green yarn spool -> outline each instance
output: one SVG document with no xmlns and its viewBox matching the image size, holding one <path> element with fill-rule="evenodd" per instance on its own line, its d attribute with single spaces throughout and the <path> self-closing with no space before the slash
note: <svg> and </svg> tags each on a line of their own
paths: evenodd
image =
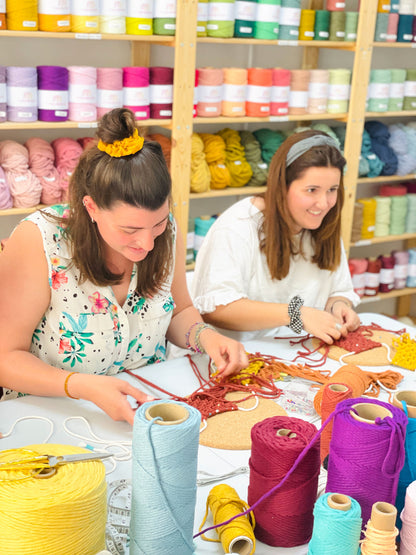
<svg viewBox="0 0 416 555">
<path fill-rule="evenodd" d="M 390 235 L 401 235 L 405 233 L 406 226 L 406 222 L 407 206 L 408 202 L 407 195 L 392 195 L 391 198 L 390 223 Z"/>
<path fill-rule="evenodd" d="M 345 36 L 344 41 L 355 41 L 357 37 L 357 33 L 359 13 L 351 11 L 347 11 L 345 14 Z"/>
<path fill-rule="evenodd" d="M 207 36 L 207 31 L 208 9 L 208 0 L 198 0 L 197 21 L 197 37 L 203 37 Z"/>
<path fill-rule="evenodd" d="M 221 38 L 232 38 L 234 35 L 234 31 L 235 21 L 234 16 L 235 0 L 209 0 L 208 9 L 207 36 Z"/>
<path fill-rule="evenodd" d="M 329 40 L 330 11 L 327 10 L 316 10 L 315 17 L 314 40 Z"/>
<path fill-rule="evenodd" d="M 254 36 L 256 39 L 269 40 L 274 40 L 278 38 L 279 28 L 279 13 L 281 2 L 281 0 L 258 0 L 256 8 L 256 12 L 254 30 Z"/>
<path fill-rule="evenodd" d="M 400 111 L 403 109 L 404 97 L 404 85 L 406 77 L 406 69 L 391 69 L 391 81 L 390 85 L 388 107 L 388 111 Z"/>
<path fill-rule="evenodd" d="M 344 11 L 330 11 L 329 41 L 345 41 L 345 35 L 346 15 Z"/>
<path fill-rule="evenodd" d="M 278 40 L 299 40 L 299 28 L 301 13 L 301 0 L 281 0 L 281 4 L 279 22 L 279 29 Z"/>
<path fill-rule="evenodd" d="M 262 159 L 261 152 L 261 147 L 259 142 L 251 131 L 244 130 L 239 131 L 241 142 L 245 150 L 245 156 L 252 169 L 253 173 L 252 177 L 247 184 L 249 186 L 261 186 L 266 184 L 268 172 L 268 164 Z"/>
<path fill-rule="evenodd" d="M 416 69 L 407 69 L 406 74 L 406 78 L 404 86 L 404 93 L 403 110 L 416 110 Z"/>
<path fill-rule="evenodd" d="M 407 194 L 408 202 L 407 212 L 406 219 L 406 233 L 416 233 L 416 194 L 411 193 Z"/>
<path fill-rule="evenodd" d="M 170 2 L 168 3 L 164 0 L 155 0 L 153 10 L 153 30 L 154 34 L 159 35 L 164 35 L 171 36 L 175 35 L 176 25 L 176 3 Z"/>
<path fill-rule="evenodd" d="M 327 113 L 344 113 L 348 111 L 351 74 L 351 70 L 347 69 L 329 69 L 329 81 L 328 96 Z"/>
<path fill-rule="evenodd" d="M 242 38 L 254 38 L 254 33 L 256 14 L 257 0 L 235 0 L 235 21 L 234 36 Z"/>
<path fill-rule="evenodd" d="M 368 110 L 372 112 L 386 112 L 388 108 L 390 90 L 391 76 L 391 70 L 387 69 L 374 69 L 370 71 L 369 95 L 368 102 Z"/>
<path fill-rule="evenodd" d="M 272 158 L 275 153 L 280 146 L 286 138 L 284 134 L 279 131 L 275 131 L 267 128 L 263 128 L 252 132 L 260 144 L 261 150 L 261 156 L 264 161 L 269 165 Z"/>
<path fill-rule="evenodd" d="M 379 12 L 381 13 L 377 13 L 376 19 L 375 34 L 374 38 L 375 42 L 386 42 L 387 38 L 388 22 L 389 14 Z"/>
<path fill-rule="evenodd" d="M 374 231 L 374 236 L 379 237 L 388 236 L 390 232 L 390 224 L 391 202 L 391 197 L 375 196 L 376 204 L 376 215 Z"/>
</svg>

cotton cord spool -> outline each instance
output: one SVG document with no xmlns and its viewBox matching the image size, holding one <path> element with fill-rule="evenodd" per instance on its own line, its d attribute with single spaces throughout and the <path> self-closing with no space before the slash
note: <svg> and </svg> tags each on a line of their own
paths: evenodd
<svg viewBox="0 0 416 555">
<path fill-rule="evenodd" d="M 381 261 L 376 258 L 368 258 L 368 263 L 367 270 L 365 276 L 365 285 L 364 296 L 374 296 L 378 293 L 380 280 Z"/>
<path fill-rule="evenodd" d="M 211 37 L 226 38 L 230 38 L 234 36 L 235 17 L 234 12 L 235 5 L 235 0 L 209 0 L 208 7 L 207 35 Z"/>
<path fill-rule="evenodd" d="M 2 531 L 2 555 L 66 555 L 69 551 L 74 555 L 94 555 L 105 547 L 105 530 L 107 511 L 105 468 L 101 460 L 61 465 L 52 477 L 41 479 L 34 478 L 27 470 L 0 471 L 0 523 Z M 88 450 L 68 445 L 48 444 L 47 451 L 49 455 L 59 455 L 88 452 Z M 4 462 L 25 457 L 21 449 L 0 452 L 0 461 Z M 45 453 L 45 445 L 28 445 L 24 448 L 41 453 Z"/>
<path fill-rule="evenodd" d="M 150 107 L 150 117 L 157 119 L 164 119 L 172 117 L 173 87 L 173 68 L 169 67 L 150 67 L 149 72 L 149 85 Z"/>
<path fill-rule="evenodd" d="M 230 184 L 231 187 L 241 187 L 247 184 L 252 176 L 252 171 L 250 165 L 246 159 L 243 144 L 242 146 L 239 134 L 236 130 L 226 128 L 218 132 L 218 133 L 224 140 L 226 147 L 226 155 L 225 164 L 229 171 L 231 179 Z"/>
<path fill-rule="evenodd" d="M 377 11 L 379 13 L 390 13 L 390 1 L 388 0 L 378 0 Z"/>
<path fill-rule="evenodd" d="M 406 74 L 406 78 L 404 86 L 404 91 L 403 110 L 416 110 L 416 69 L 407 69 Z"/>
<path fill-rule="evenodd" d="M 69 75 L 67 67 L 57 66 L 37 66 L 38 84 L 38 119 L 41 121 L 49 121 L 53 122 L 64 121 L 68 120 L 69 98 L 68 90 L 69 86 Z"/>
<path fill-rule="evenodd" d="M 345 35 L 346 15 L 344 11 L 330 11 L 329 41 L 345 41 Z"/>
<path fill-rule="evenodd" d="M 0 30 L 5 30 L 7 29 L 6 22 L 6 5 L 4 0 L 2 1 L 4 2 L 0 3 Z"/>
<path fill-rule="evenodd" d="M 372 507 L 371 516 L 370 520 L 366 523 L 366 528 L 364 532 L 365 537 L 361 544 L 361 555 L 372 555 L 376 553 L 383 553 L 383 555 L 394 555 L 397 553 L 396 544 L 396 538 L 398 534 L 398 530 L 395 526 L 397 511 L 396 507 L 390 503 L 376 502 Z"/>
<path fill-rule="evenodd" d="M 97 69 L 97 118 L 100 119 L 104 114 L 113 109 L 118 108 L 123 106 L 123 71 L 121 68 L 101 67 Z"/>
<path fill-rule="evenodd" d="M 363 205 L 362 225 L 361 234 L 361 239 L 368 239 L 374 237 L 374 230 L 376 218 L 376 212 L 377 202 L 375 198 L 361 198 L 356 201 Z"/>
<path fill-rule="evenodd" d="M 223 80 L 222 95 L 221 114 L 225 116 L 235 117 L 236 116 L 245 116 L 246 112 L 245 106 L 247 82 L 247 69 L 241 68 L 223 68 Z"/>
<path fill-rule="evenodd" d="M 299 40 L 313 40 L 314 38 L 315 13 L 315 10 L 309 9 L 302 9 L 301 12 L 299 27 Z"/>
<path fill-rule="evenodd" d="M 342 68 L 338 69 L 329 69 L 329 83 L 328 94 L 327 113 L 343 113 L 348 111 L 349 99 L 350 92 L 351 70 Z"/>
<path fill-rule="evenodd" d="M 68 120 L 78 122 L 91 122 L 97 120 L 97 108 L 96 104 L 97 98 L 97 71 L 95 67 L 87 66 L 68 66 L 69 78 L 69 109 Z"/>
<path fill-rule="evenodd" d="M 53 205 L 60 202 L 62 197 L 62 191 L 60 186 L 59 173 L 55 166 L 55 153 L 50 143 L 42 138 L 36 137 L 32 137 L 27 140 L 25 144 L 29 155 L 29 170 L 38 178 L 42 188 L 40 199 L 41 204 Z"/>
<path fill-rule="evenodd" d="M 39 30 L 49 32 L 67 32 L 71 31 L 71 11 L 70 0 L 38 0 L 38 16 Z"/>
<path fill-rule="evenodd" d="M 137 120 L 142 120 L 150 118 L 149 76 L 149 67 L 134 66 L 132 67 L 123 67 L 123 106 L 130 109 L 134 113 Z"/>
<path fill-rule="evenodd" d="M 406 233 L 416 233 L 416 194 L 408 194 L 407 199 L 408 203 L 407 203 L 406 226 Z"/>
<path fill-rule="evenodd" d="M 278 38 L 279 28 L 279 16 L 281 0 L 258 0 L 256 7 L 254 31 L 254 37 L 258 39 L 269 40 L 274 40 Z"/>
<path fill-rule="evenodd" d="M 211 175 L 211 182 L 210 187 L 213 189 L 222 189 L 230 185 L 231 181 L 231 177 L 228 169 L 225 164 L 226 156 L 226 146 L 224 140 L 218 135 L 202 133 L 200 136 L 204 143 L 204 148 L 206 160 L 208 164 Z"/>
<path fill-rule="evenodd" d="M 409 287 L 416 287 L 416 249 L 410 249 L 408 250 L 409 254 L 409 258 L 408 275 L 406 282 L 406 286 Z"/>
<path fill-rule="evenodd" d="M 323 424 L 332 412 L 335 410 L 338 403 L 346 399 L 352 398 L 353 394 L 351 387 L 345 384 L 339 383 L 332 383 L 330 384 L 326 384 L 322 391 L 321 414 L 321 424 Z M 320 442 L 320 459 L 322 464 L 329 452 L 329 446 L 332 434 L 333 423 L 331 421 L 322 432 Z"/>
<path fill-rule="evenodd" d="M 239 131 L 241 142 L 245 150 L 245 155 L 247 160 L 251 167 L 253 174 L 247 185 L 250 186 L 260 186 L 265 185 L 266 181 L 267 181 L 268 169 L 267 163 L 262 159 L 261 152 L 261 147 L 259 142 L 251 131 L 244 130 Z"/>
<path fill-rule="evenodd" d="M 234 36 L 244 38 L 254 38 L 254 31 L 256 15 L 256 8 L 257 0 L 235 0 L 235 21 Z"/>
<path fill-rule="evenodd" d="M 36 121 L 38 116 L 37 85 L 37 72 L 35 67 L 29 67 L 7 66 L 6 71 L 7 95 L 7 120 L 14 122 L 21 122 L 23 123 Z"/>
<path fill-rule="evenodd" d="M 204 150 L 204 144 L 198 133 L 193 133 L 191 140 L 191 178 L 190 191 L 196 193 L 200 193 L 208 191 L 210 187 L 211 176 Z"/>
<path fill-rule="evenodd" d="M 169 553 L 193 554 L 195 550 L 192 539 L 196 492 L 197 458 L 201 417 L 199 411 L 184 403 L 169 401 L 156 401 L 142 404 L 136 411 L 133 428 L 132 452 L 133 456 L 132 475 L 132 496 L 130 534 L 130 551 L 132 555 L 144 554 L 149 555 L 157 555 L 164 552 Z"/>
<path fill-rule="evenodd" d="M 84 0 L 72 0 L 71 5 L 71 11 L 72 31 L 75 33 L 98 33 L 100 30 L 99 20 L 100 8 L 99 0 L 90 0 L 87 5 Z"/>
<path fill-rule="evenodd" d="M 346 11 L 345 14 L 345 34 L 344 41 L 355 41 L 357 37 L 358 19 L 359 15 L 359 11 L 353 12 L 355 11 Z"/>
<path fill-rule="evenodd" d="M 310 71 L 305 69 L 295 69 L 291 71 L 291 83 L 289 97 L 289 115 L 302 115 L 307 113 L 309 99 L 308 97 L 309 93 Z"/>
<path fill-rule="evenodd" d="M 375 223 L 374 228 L 374 237 L 381 237 L 389 235 L 390 229 L 390 221 L 391 199 L 390 197 L 384 197 L 379 195 L 374 197 L 376 201 Z"/>
<path fill-rule="evenodd" d="M 389 19 L 389 14 L 379 12 L 376 16 L 375 34 L 374 38 L 375 42 L 387 42 L 388 27 Z"/>
<path fill-rule="evenodd" d="M 153 17 L 153 24 L 154 34 L 159 35 L 165 35 L 170 36 L 175 35 L 176 25 L 176 4 L 175 0 L 154 0 Z"/>
<path fill-rule="evenodd" d="M 211 511 L 214 525 L 227 521 L 231 518 L 236 517 L 232 522 L 216 529 L 220 540 L 215 540 L 202 535 L 201 537 L 207 541 L 220 541 L 223 547 L 225 553 L 235 553 L 241 555 L 252 555 L 255 551 L 255 537 L 253 529 L 255 524 L 254 514 L 250 513 L 243 516 L 236 516 L 249 508 L 247 503 L 240 498 L 234 488 L 226 484 L 220 484 L 211 489 L 207 499 L 207 503 L 206 512 L 202 523 L 199 530 L 201 531 L 206 521 L 209 508 Z"/>
<path fill-rule="evenodd" d="M 394 289 L 403 289 L 406 285 L 408 270 L 409 255 L 407 251 L 401 250 L 403 251 L 392 251 L 392 255 L 394 259 Z"/>
<path fill-rule="evenodd" d="M 279 19 L 279 32 L 278 36 L 279 40 L 298 40 L 299 36 L 299 28 L 301 13 L 301 0 L 281 0 L 281 5 Z"/>
<path fill-rule="evenodd" d="M 330 11 L 327 10 L 315 10 L 315 15 L 314 40 L 329 40 Z"/>
<path fill-rule="evenodd" d="M 37 10 L 38 4 L 37 0 L 7 0 L 6 5 L 6 24 L 8 30 L 21 31 L 38 31 L 38 17 Z"/>
<path fill-rule="evenodd" d="M 343 11 L 345 8 L 345 2 L 341 0 L 327 0 L 326 5 L 327 10 L 332 11 L 330 12 L 339 11 Z"/>
<path fill-rule="evenodd" d="M 375 112 L 386 112 L 388 108 L 390 90 L 391 76 L 391 71 L 387 69 L 374 69 L 370 71 L 369 95 L 368 102 L 368 110 Z"/>
<path fill-rule="evenodd" d="M 0 66 L 0 123 L 6 122 L 7 118 L 7 96 L 6 75 L 6 66 Z"/>
<path fill-rule="evenodd" d="M 127 0 L 126 21 L 126 33 L 136 35 L 153 35 L 153 0 Z"/>
<path fill-rule="evenodd" d="M 272 116 L 284 116 L 288 115 L 289 107 L 289 101 L 291 77 L 291 71 L 283 68 L 272 68 L 272 86 L 271 91 L 270 114 Z"/>
<path fill-rule="evenodd" d="M 387 31 L 386 42 L 396 42 L 397 40 L 398 28 L 399 18 L 399 14 L 397 13 L 390 13 L 388 17 Z"/>
<path fill-rule="evenodd" d="M 272 81 L 272 70 L 263 68 L 249 68 L 247 74 L 247 86 L 246 109 L 246 115 L 254 117 L 265 117 L 270 115 L 270 105 Z"/>
<path fill-rule="evenodd" d="M 416 481 L 413 481 L 408 487 L 406 491 L 404 508 L 401 514 L 402 528 L 400 534 L 400 555 L 412 555 L 414 552 L 416 544 Z"/>
<path fill-rule="evenodd" d="M 391 291 L 394 287 L 394 257 L 390 254 L 385 255 L 380 255 L 379 258 L 381 262 L 380 277 L 380 281 L 379 290 L 383 293 Z"/>
<path fill-rule="evenodd" d="M 308 113 L 325 113 L 327 108 L 329 80 L 329 70 L 315 69 L 310 71 L 310 77 L 308 95 Z"/>
<path fill-rule="evenodd" d="M 365 289 L 365 278 L 367 270 L 368 265 L 368 261 L 364 258 L 351 258 L 348 260 L 348 264 L 352 280 L 353 288 L 356 293 L 361 297 L 365 296 L 364 295 Z"/>
<path fill-rule="evenodd" d="M 408 418 L 400 409 L 375 399 L 363 398 L 352 398 L 339 403 L 335 415 L 328 464 L 328 477 L 326 491 L 336 491 L 350 496 L 357 500 L 361 506 L 363 522 L 370 518 L 372 505 L 381 500 L 393 504 L 396 497 L 399 475 L 405 460 L 405 432 Z"/>
<path fill-rule="evenodd" d="M 397 33 L 397 42 L 413 42 L 413 22 L 414 16 L 406 14 L 399 14 L 399 17 Z"/>
<path fill-rule="evenodd" d="M 348 496 L 334 493 L 327 493 L 317 499 L 314 508 L 314 524 L 312 537 L 308 547 L 308 555 L 357 555 L 358 551 L 362 523 L 360 506 L 356 500 Z"/>
<path fill-rule="evenodd" d="M 99 20 L 100 32 L 104 34 L 126 34 L 126 0 L 100 0 L 100 13 Z"/>
<path fill-rule="evenodd" d="M 207 31 L 208 9 L 208 0 L 199 0 L 197 8 L 197 36 L 202 37 L 207 36 Z"/>
<path fill-rule="evenodd" d="M 390 229 L 390 235 L 400 235 L 405 233 L 406 224 L 407 202 L 407 195 L 400 196 L 396 195 L 391 197 L 391 206 Z"/>
<path fill-rule="evenodd" d="M 262 501 L 254 510 L 256 521 L 255 534 L 257 539 L 269 545 L 284 547 L 291 547 L 307 543 L 312 535 L 313 519 L 313 507 L 316 496 L 319 467 L 319 443 L 315 442 L 305 455 L 303 459 L 287 480 L 284 489 L 278 489 Z M 248 490 L 248 502 L 251 506 L 285 477 L 302 451 L 310 442 L 316 432 L 316 426 L 300 419 L 288 417 L 272 417 L 255 424 L 251 431 L 252 446 L 250 461 L 250 480 Z"/>
<path fill-rule="evenodd" d="M 353 220 L 351 232 L 351 242 L 354 243 L 361 239 L 361 233 L 363 213 L 363 204 L 361 203 L 355 202 L 354 205 Z"/>
<path fill-rule="evenodd" d="M 198 69 L 198 94 L 197 115 L 204 117 L 216 117 L 221 115 L 222 103 L 222 95 L 223 73 L 222 69 L 206 67 Z"/>
</svg>

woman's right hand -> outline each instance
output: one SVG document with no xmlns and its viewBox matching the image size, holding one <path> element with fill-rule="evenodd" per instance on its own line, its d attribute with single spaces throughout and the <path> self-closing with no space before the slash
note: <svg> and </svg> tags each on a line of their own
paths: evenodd
<svg viewBox="0 0 416 555">
<path fill-rule="evenodd" d="M 71 396 L 91 401 L 109 415 L 113 420 L 120 421 L 126 421 L 132 425 L 134 420 L 135 410 L 128 400 L 128 396 L 134 398 L 138 404 L 154 400 L 154 397 L 146 394 L 125 381 L 112 376 L 100 376 L 88 374 L 75 373 L 71 378 L 68 384 L 68 390 Z"/>
<path fill-rule="evenodd" d="M 302 306 L 300 310 L 304 330 L 328 344 L 332 344 L 334 341 L 339 339 L 347 334 L 346 327 L 341 325 L 333 315 L 326 311 L 308 307 Z"/>
</svg>

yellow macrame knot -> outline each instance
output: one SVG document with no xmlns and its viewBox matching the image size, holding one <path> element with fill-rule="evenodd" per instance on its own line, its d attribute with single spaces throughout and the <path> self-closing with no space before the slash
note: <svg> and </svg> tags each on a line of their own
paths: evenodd
<svg viewBox="0 0 416 555">
<path fill-rule="evenodd" d="M 134 154 L 141 150 L 143 146 L 144 142 L 144 138 L 140 136 L 136 128 L 132 136 L 126 138 L 121 140 L 115 141 L 112 143 L 106 143 L 101 140 L 97 144 L 98 149 L 106 153 L 112 157 L 121 157 L 129 155 Z"/>
<path fill-rule="evenodd" d="M 393 346 L 396 350 L 395 354 L 392 360 L 392 364 L 399 366 L 406 369 L 414 371 L 416 368 L 416 341 L 413 339 L 411 339 L 409 333 L 404 333 L 397 338 L 393 338 L 392 343 Z"/>
</svg>

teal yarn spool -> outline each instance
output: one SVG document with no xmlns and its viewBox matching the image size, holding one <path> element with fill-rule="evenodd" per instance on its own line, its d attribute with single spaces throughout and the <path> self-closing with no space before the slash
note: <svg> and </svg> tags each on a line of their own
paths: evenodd
<svg viewBox="0 0 416 555">
<path fill-rule="evenodd" d="M 256 14 L 256 8 L 257 0 L 235 0 L 235 21 L 234 36 L 242 38 L 254 38 L 254 33 Z"/>
<path fill-rule="evenodd" d="M 404 85 L 406 77 L 406 69 L 401 69 L 395 68 L 391 70 L 391 80 L 389 92 L 388 111 L 400 111 L 403 109 L 404 97 Z"/>
<path fill-rule="evenodd" d="M 202 216 L 195 218 L 194 224 L 195 226 L 194 235 L 194 253 L 195 258 L 202 244 L 204 238 L 213 224 L 215 222 L 216 218 L 212 216 Z"/>
<path fill-rule="evenodd" d="M 388 69 L 374 69 L 370 71 L 369 95 L 368 102 L 368 110 L 374 112 L 386 112 L 388 109 L 390 90 L 391 76 L 391 71 Z"/>
<path fill-rule="evenodd" d="M 330 11 L 329 41 L 345 41 L 345 35 L 346 15 L 344 11 Z"/>
<path fill-rule="evenodd" d="M 299 29 L 301 13 L 301 0 L 281 0 L 281 4 L 279 20 L 279 31 L 278 40 L 298 40 L 299 36 Z"/>
<path fill-rule="evenodd" d="M 312 537 L 308 547 L 308 555 L 358 555 L 359 551 L 359 543 L 362 525 L 361 510 L 359 503 L 354 499 L 346 495 L 331 493 L 327 493 L 317 499 L 314 508 L 314 521 Z"/>
<path fill-rule="evenodd" d="M 346 11 L 345 14 L 345 34 L 344 41 L 355 41 L 357 37 L 357 33 L 359 13 L 352 11 Z"/>
<path fill-rule="evenodd" d="M 316 10 L 315 15 L 314 40 L 329 40 L 330 11 L 327 10 Z"/>
<path fill-rule="evenodd" d="M 399 14 L 399 19 L 397 33 L 397 42 L 413 42 L 413 22 L 414 16 L 409 14 Z"/>
<path fill-rule="evenodd" d="M 279 13 L 281 4 L 281 0 L 258 0 L 256 8 L 254 31 L 254 36 L 256 39 L 269 40 L 274 40 L 278 38 L 279 30 Z"/>
<path fill-rule="evenodd" d="M 169 400 L 146 402 L 137 409 L 134 419 L 132 447 L 132 493 L 130 535 L 130 555 L 168 555 L 172 554 L 193 555 L 195 551 L 193 540 L 193 529 L 196 493 L 197 460 L 201 417 L 199 411 L 184 403 Z"/>
<path fill-rule="evenodd" d="M 375 34 L 374 38 L 375 42 L 386 42 L 387 36 L 389 15 L 390 14 L 386 13 L 378 12 L 376 18 Z"/>
<path fill-rule="evenodd" d="M 406 281 L 406 287 L 416 287 L 416 249 L 414 248 L 408 250 L 409 256 L 408 275 Z"/>
<path fill-rule="evenodd" d="M 234 36 L 235 17 L 234 12 L 235 4 L 235 0 L 209 0 L 208 9 L 207 36 L 221 38 L 230 38 Z"/>
<path fill-rule="evenodd" d="M 390 9 L 390 13 L 399 13 L 399 10 L 400 4 L 399 0 L 391 0 Z"/>
<path fill-rule="evenodd" d="M 167 2 L 164 0 L 155 0 L 153 8 L 153 32 L 157 35 L 162 35 L 171 36 L 175 35 L 176 25 L 176 2 Z"/>
<path fill-rule="evenodd" d="M 403 110 L 416 110 L 416 69 L 407 69 L 406 74 L 406 78 L 404 86 L 404 91 Z"/>
</svg>

